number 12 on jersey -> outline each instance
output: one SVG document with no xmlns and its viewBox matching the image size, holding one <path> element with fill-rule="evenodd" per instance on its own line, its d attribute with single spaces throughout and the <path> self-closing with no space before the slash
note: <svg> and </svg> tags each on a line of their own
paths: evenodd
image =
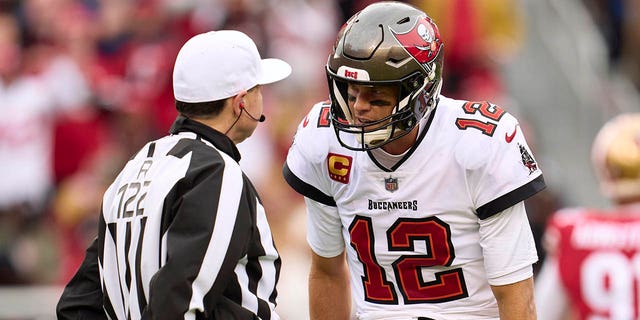
<svg viewBox="0 0 640 320">
<path fill-rule="evenodd" d="M 430 303 L 438 303 L 469 297 L 461 267 L 435 273 L 435 281 L 424 281 L 421 269 L 436 266 L 450 266 L 456 256 L 451 240 L 450 227 L 435 216 L 422 219 L 414 219 L 406 218 L 398 219 L 386 232 L 387 243 L 389 252 L 399 251 L 414 252 L 414 241 L 425 241 L 427 249 L 427 254 L 417 255 L 402 255 L 391 264 L 397 281 L 398 291 L 402 294 L 405 304 Z M 373 303 L 386 304 L 398 304 L 398 299 L 394 283 L 388 280 L 382 267 L 377 261 L 375 249 L 375 243 L 371 218 L 356 215 L 349 228 L 351 245 L 355 250 L 359 260 L 363 265 L 364 274 L 362 278 L 365 300 Z"/>
</svg>

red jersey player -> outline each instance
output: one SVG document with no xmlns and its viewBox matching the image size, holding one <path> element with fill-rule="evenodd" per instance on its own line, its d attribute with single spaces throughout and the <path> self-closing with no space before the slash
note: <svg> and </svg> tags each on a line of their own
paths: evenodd
<svg viewBox="0 0 640 320">
<path fill-rule="evenodd" d="M 549 222 L 545 236 L 549 257 L 536 281 L 536 302 L 539 319 L 549 320 L 560 319 L 586 319 L 590 320 L 609 319 L 640 319 L 640 113 L 620 115 L 608 122 L 600 131 L 595 139 L 592 151 L 592 160 L 603 194 L 616 205 L 613 210 L 577 209 L 565 209 L 555 214 Z"/>
</svg>

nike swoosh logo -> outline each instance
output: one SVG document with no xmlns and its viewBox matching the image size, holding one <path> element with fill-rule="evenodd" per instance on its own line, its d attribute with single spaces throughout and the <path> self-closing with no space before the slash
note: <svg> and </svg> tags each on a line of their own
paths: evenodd
<svg viewBox="0 0 640 320">
<path fill-rule="evenodd" d="M 516 135 L 517 131 L 517 129 L 519 125 L 516 125 L 511 135 L 505 133 L 505 139 L 507 143 L 511 143 Z"/>
<path fill-rule="evenodd" d="M 305 118 L 303 122 L 303 127 L 306 127 L 308 125 L 309 121 L 308 117 L 305 117 Z"/>
</svg>

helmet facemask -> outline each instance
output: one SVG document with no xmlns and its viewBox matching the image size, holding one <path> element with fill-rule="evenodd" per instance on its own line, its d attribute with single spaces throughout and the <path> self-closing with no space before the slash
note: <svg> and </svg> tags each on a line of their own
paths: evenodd
<svg viewBox="0 0 640 320">
<path fill-rule="evenodd" d="M 352 150 L 365 151 L 381 147 L 410 133 L 420 120 L 430 113 L 436 106 L 441 87 L 440 78 L 433 77 L 434 81 L 427 81 L 422 73 L 414 73 L 406 78 L 395 81 L 378 82 L 366 81 L 352 81 L 332 75 L 331 71 L 327 69 L 332 104 L 331 109 L 331 120 L 339 142 L 345 147 Z M 390 115 L 376 121 L 364 124 L 355 124 L 352 113 L 347 102 L 349 83 L 371 86 L 382 85 L 399 87 L 396 105 Z M 357 144 L 355 144 L 347 137 L 351 134 L 355 136 Z"/>
</svg>

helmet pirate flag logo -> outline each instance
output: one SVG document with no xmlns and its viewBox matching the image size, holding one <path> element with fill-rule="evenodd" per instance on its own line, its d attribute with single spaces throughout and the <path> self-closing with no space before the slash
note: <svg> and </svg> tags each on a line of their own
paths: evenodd
<svg viewBox="0 0 640 320">
<path fill-rule="evenodd" d="M 390 29 L 396 39 L 405 49 L 413 57 L 421 64 L 427 64 L 433 61 L 437 56 L 443 44 L 441 37 L 436 25 L 430 18 L 420 17 L 414 27 L 406 33 L 399 33 L 392 29 Z"/>
</svg>

